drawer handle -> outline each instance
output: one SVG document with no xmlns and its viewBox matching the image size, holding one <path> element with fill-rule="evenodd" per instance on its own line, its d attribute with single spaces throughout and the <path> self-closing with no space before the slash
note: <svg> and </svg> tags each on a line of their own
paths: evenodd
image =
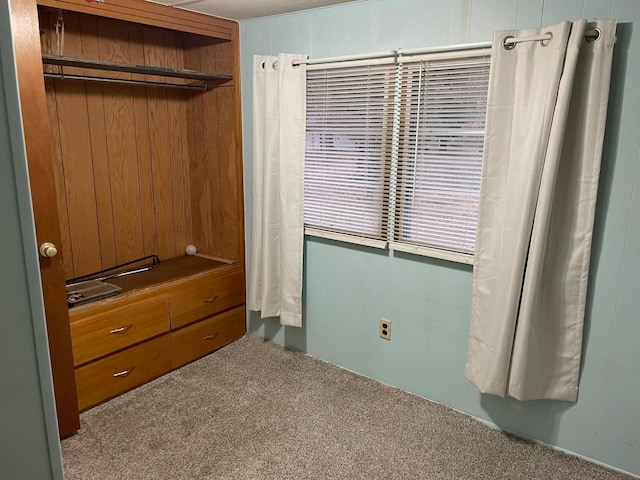
<svg viewBox="0 0 640 480">
<path fill-rule="evenodd" d="M 215 302 L 218 298 L 218 296 L 212 296 L 214 297 L 210 297 L 203 300 L 204 303 L 208 303 L 211 304 Z"/>
<path fill-rule="evenodd" d="M 133 366 L 128 369 L 120 372 L 118 372 L 113 374 L 113 377 L 117 378 L 122 377 L 127 377 L 135 368 L 135 366 Z"/>
<path fill-rule="evenodd" d="M 131 324 L 128 325 L 124 327 L 122 327 L 116 328 L 110 331 L 111 334 L 122 334 L 129 330 L 133 325 Z"/>
<path fill-rule="evenodd" d="M 215 339 L 218 335 L 219 332 L 215 332 L 215 333 L 208 335 L 204 336 L 203 339 L 204 340 L 211 340 Z"/>
</svg>

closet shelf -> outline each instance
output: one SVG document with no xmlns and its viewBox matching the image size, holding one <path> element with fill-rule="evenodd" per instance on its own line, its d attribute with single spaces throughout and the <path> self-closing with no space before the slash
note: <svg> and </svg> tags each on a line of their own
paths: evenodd
<svg viewBox="0 0 640 480">
<path fill-rule="evenodd" d="M 62 56 L 43 54 L 42 57 L 43 64 L 83 68 L 106 71 L 131 73 L 167 77 L 201 81 L 205 90 L 211 82 L 216 86 L 233 79 L 232 75 L 227 75 L 199 72 L 199 71 L 142 65 L 135 65 Z M 194 88 L 194 85 L 184 85 L 160 83 L 156 82 L 145 82 L 150 85 L 173 86 L 177 87 Z M 110 78 L 104 78 L 88 76 L 84 79 L 93 80 L 117 81 L 120 79 Z M 60 77 L 65 77 L 83 79 L 81 76 L 60 74 Z M 126 79 L 121 79 L 126 82 L 131 82 Z M 144 83 L 141 80 L 137 83 Z"/>
</svg>

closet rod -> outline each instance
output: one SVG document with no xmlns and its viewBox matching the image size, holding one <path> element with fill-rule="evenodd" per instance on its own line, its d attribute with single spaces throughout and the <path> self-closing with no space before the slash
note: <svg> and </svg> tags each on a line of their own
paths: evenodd
<svg viewBox="0 0 640 480">
<path fill-rule="evenodd" d="M 42 57 L 43 64 L 73 67 L 86 68 L 97 70 L 103 70 L 115 72 L 123 72 L 150 75 L 188 79 L 202 81 L 210 81 L 223 82 L 234 79 L 231 75 L 226 75 L 200 72 L 192 70 L 176 69 L 163 67 L 144 65 L 135 65 L 104 61 L 71 57 L 43 54 Z"/>
<path fill-rule="evenodd" d="M 65 80 L 65 79 L 72 80 L 91 81 L 98 82 L 115 83 L 135 85 L 150 86 L 193 90 L 206 91 L 207 87 L 206 83 L 190 85 L 186 84 L 185 85 L 166 83 L 127 79 L 100 77 L 54 73 L 45 72 L 43 77 Z"/>
</svg>

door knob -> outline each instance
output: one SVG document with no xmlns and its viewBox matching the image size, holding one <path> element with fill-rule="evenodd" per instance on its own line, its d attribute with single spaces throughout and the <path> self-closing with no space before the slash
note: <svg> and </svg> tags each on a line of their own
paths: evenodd
<svg viewBox="0 0 640 480">
<path fill-rule="evenodd" d="M 51 243 L 47 242 L 41 245 L 39 249 L 40 254 L 44 257 L 53 257 L 57 255 L 58 251 L 55 245 Z"/>
</svg>

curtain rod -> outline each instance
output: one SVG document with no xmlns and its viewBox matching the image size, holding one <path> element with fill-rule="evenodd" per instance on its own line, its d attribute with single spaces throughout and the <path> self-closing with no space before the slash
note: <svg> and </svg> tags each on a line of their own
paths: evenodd
<svg viewBox="0 0 640 480">
<path fill-rule="evenodd" d="M 365 54 L 359 54 L 312 59 L 305 61 L 294 61 L 292 66 L 307 65 L 314 65 L 328 63 L 336 63 L 361 60 L 365 60 L 387 58 L 397 58 L 434 53 L 440 53 L 491 48 L 492 42 L 488 41 L 486 42 L 481 42 L 451 45 L 449 46 L 422 48 L 406 49 L 401 49 Z M 507 49 L 511 49 L 515 47 L 517 43 L 534 41 L 549 42 L 552 38 L 551 32 L 546 34 L 526 37 L 517 37 L 507 36 L 503 41 L 503 47 Z M 585 38 L 589 41 L 597 41 L 601 35 L 601 31 L 597 28 L 590 28 L 585 33 Z"/>
<path fill-rule="evenodd" d="M 406 49 L 401 49 L 386 51 L 364 54 L 358 54 L 330 57 L 326 57 L 304 61 L 294 61 L 292 66 L 321 64 L 328 63 L 336 63 L 352 61 L 376 59 L 389 58 L 397 58 L 401 56 L 407 56 L 436 53 L 450 52 L 464 50 L 472 50 L 492 47 L 490 42 L 479 42 L 475 43 L 459 44 L 450 46 Z"/>
<path fill-rule="evenodd" d="M 517 37 L 509 36 L 505 37 L 502 43 L 504 48 L 509 49 L 514 48 L 517 43 L 535 41 L 548 42 L 553 38 L 552 32 L 548 32 L 542 35 L 526 37 Z M 600 29 L 596 27 L 586 29 L 584 37 L 587 41 L 594 42 L 598 40 L 602 34 Z M 546 46 L 546 43 L 542 44 Z"/>
</svg>

